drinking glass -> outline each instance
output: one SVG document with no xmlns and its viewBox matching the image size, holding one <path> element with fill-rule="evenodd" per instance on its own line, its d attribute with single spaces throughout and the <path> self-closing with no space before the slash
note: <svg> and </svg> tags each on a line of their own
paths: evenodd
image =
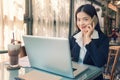
<svg viewBox="0 0 120 80">
<path fill-rule="evenodd" d="M 21 48 L 21 44 L 8 44 L 8 49 L 9 61 L 10 63 L 8 68 L 11 69 L 19 68 L 19 64 L 18 63 L 19 59 L 19 55 Z"/>
</svg>

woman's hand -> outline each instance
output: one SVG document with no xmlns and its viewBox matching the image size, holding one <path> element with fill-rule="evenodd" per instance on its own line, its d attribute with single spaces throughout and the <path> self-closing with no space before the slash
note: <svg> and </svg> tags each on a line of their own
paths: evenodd
<svg viewBox="0 0 120 80">
<path fill-rule="evenodd" d="M 93 33 L 95 25 L 94 27 L 94 23 L 91 24 L 86 27 L 86 32 L 84 36 L 87 38 L 91 38 L 92 33 Z"/>
<path fill-rule="evenodd" d="M 85 31 L 83 39 L 84 39 L 84 45 L 89 44 L 91 41 L 91 35 L 93 34 L 94 28 L 94 22 L 92 25 L 88 25 L 86 28 L 86 31 Z"/>
</svg>

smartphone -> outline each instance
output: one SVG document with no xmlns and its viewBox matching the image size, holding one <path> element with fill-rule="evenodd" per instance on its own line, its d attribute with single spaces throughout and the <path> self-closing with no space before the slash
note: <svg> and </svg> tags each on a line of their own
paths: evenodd
<svg viewBox="0 0 120 80">
<path fill-rule="evenodd" d="M 93 24 L 94 21 L 94 26 L 96 26 L 98 22 L 98 17 L 97 19 L 96 15 L 94 15 L 90 23 L 91 24 Z"/>
</svg>

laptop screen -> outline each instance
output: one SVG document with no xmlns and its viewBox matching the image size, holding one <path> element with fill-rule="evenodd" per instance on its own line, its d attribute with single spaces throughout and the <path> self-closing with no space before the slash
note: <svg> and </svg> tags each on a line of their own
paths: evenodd
<svg viewBox="0 0 120 80">
<path fill-rule="evenodd" d="M 71 56 L 69 46 L 69 40 L 65 38 L 59 38 L 49 37 L 49 38 L 37 36 L 31 36 L 25 35 L 27 36 L 23 36 L 23 38 L 25 46 L 26 51 L 31 65 L 33 67 L 47 71 L 52 72 L 56 74 L 57 74 L 70 77 L 72 76 L 73 78 L 73 73 L 71 72 L 73 72 L 71 60 Z"/>
</svg>

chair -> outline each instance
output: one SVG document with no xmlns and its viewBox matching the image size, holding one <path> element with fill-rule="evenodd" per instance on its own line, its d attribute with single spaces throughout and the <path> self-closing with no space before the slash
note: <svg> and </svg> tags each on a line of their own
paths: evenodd
<svg viewBox="0 0 120 80">
<path fill-rule="evenodd" d="M 108 78 L 108 76 L 110 80 L 114 80 L 116 67 L 119 57 L 120 50 L 120 46 L 110 46 L 109 49 L 108 60 L 106 65 L 105 72 L 107 72 L 104 76 Z"/>
</svg>

